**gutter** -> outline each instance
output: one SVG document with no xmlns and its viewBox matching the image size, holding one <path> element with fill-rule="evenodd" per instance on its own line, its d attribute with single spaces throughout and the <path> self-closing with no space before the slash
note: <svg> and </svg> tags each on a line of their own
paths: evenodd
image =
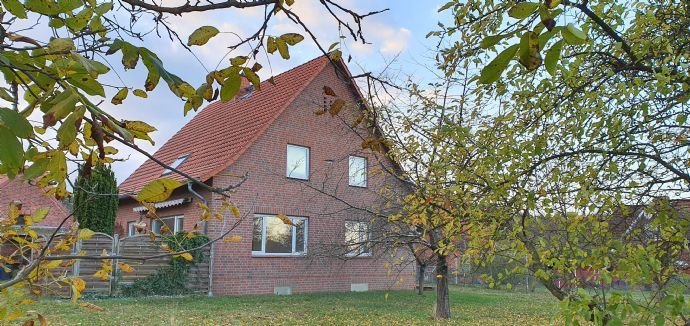
<svg viewBox="0 0 690 326">
<path fill-rule="evenodd" d="M 215 245 L 213 242 L 210 247 L 209 278 L 209 286 L 207 296 L 212 297 L 213 296 L 212 289 L 213 281 L 214 253 Z M 208 200 L 202 196 L 197 192 L 193 188 L 193 183 L 188 181 L 187 186 L 188 191 L 198 198 L 202 203 L 208 207 Z M 208 235 L 208 222 L 203 220 L 203 234 Z"/>
</svg>

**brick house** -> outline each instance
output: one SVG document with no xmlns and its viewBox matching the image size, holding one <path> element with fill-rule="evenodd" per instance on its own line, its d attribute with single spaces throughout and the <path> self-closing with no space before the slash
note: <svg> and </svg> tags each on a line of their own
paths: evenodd
<svg viewBox="0 0 690 326">
<path fill-rule="evenodd" d="M 246 180 L 230 195 L 230 199 L 241 211 L 244 219 L 231 234 L 242 236 L 239 243 L 217 243 L 212 247 L 211 288 L 214 295 L 369 290 L 394 287 L 412 289 L 414 285 L 414 265 L 403 255 L 379 252 L 376 248 L 352 244 L 371 236 L 370 215 L 364 209 L 381 211 L 386 202 L 381 195 L 382 191 L 404 193 L 403 184 L 384 170 L 396 167 L 390 160 L 361 147 L 362 141 L 371 134 L 365 127 L 351 125 L 360 115 L 361 94 L 349 78 L 346 66 L 341 60 L 333 62 L 323 55 L 262 83 L 259 91 L 247 86 L 231 101 L 213 103 L 201 111 L 154 154 L 155 158 L 219 189 L 239 183 L 239 176 L 247 175 Z M 146 210 L 129 196 L 122 195 L 115 228 L 124 236 L 137 234 L 136 222 L 146 223 L 146 232 L 158 233 L 164 224 L 173 231 L 198 229 L 213 238 L 221 234 L 236 220 L 226 211 L 223 222 L 212 218 L 207 224 L 199 222 L 200 210 L 197 203 L 206 203 L 214 211 L 220 208 L 224 197 L 189 184 L 175 191 L 168 201 L 156 204 L 160 221 L 144 218 Z M 121 194 L 135 193 L 148 182 L 162 176 L 184 180 L 149 159 L 120 185 Z M 325 85 L 348 103 L 336 116 L 314 114 L 329 106 L 333 98 L 324 94 Z M 279 213 L 292 219 L 294 226 L 286 225 L 276 218 Z M 389 273 L 390 265 L 397 267 Z"/>
<path fill-rule="evenodd" d="M 51 227 L 56 227 L 69 215 L 69 211 L 62 202 L 58 201 L 55 197 L 45 194 L 44 190 L 19 176 L 12 180 L 9 179 L 5 176 L 0 176 L 0 219 L 5 218 L 8 212 L 9 206 L 12 202 L 17 201 L 21 203 L 21 215 L 32 215 L 38 208 L 47 207 L 49 212 L 45 219 L 37 224 L 38 226 Z M 68 219 L 63 226 L 68 226 L 72 224 L 72 219 Z"/>
</svg>

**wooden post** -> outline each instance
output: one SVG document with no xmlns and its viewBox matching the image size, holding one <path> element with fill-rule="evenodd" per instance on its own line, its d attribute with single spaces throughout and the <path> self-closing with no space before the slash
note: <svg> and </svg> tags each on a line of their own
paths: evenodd
<svg viewBox="0 0 690 326">
<path fill-rule="evenodd" d="M 117 287 L 118 263 L 118 259 L 112 259 L 112 270 L 110 280 L 110 286 L 108 296 L 112 295 L 115 291 Z M 119 234 L 115 233 L 112 239 L 111 255 L 119 255 Z"/>
</svg>

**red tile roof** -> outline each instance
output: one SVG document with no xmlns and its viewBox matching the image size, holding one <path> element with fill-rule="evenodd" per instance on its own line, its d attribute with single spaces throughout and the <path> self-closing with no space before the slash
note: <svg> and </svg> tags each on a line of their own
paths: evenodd
<svg viewBox="0 0 690 326">
<path fill-rule="evenodd" d="M 69 215 L 68 209 L 59 201 L 53 196 L 46 195 L 41 188 L 28 182 L 18 175 L 14 180 L 10 180 L 5 176 L 0 176 L 0 219 L 6 217 L 11 202 L 17 200 L 21 201 L 22 205 L 21 213 L 26 214 L 32 214 L 39 208 L 45 207 L 49 208 L 49 215 L 38 225 L 57 226 Z M 66 225 L 71 224 L 71 220 L 66 223 Z"/>
<path fill-rule="evenodd" d="M 191 154 L 178 169 L 200 180 L 206 181 L 233 163 L 271 124 L 284 110 L 323 69 L 330 62 L 326 56 L 321 56 L 274 77 L 274 84 L 267 81 L 261 82 L 261 89 L 247 98 L 239 98 L 225 102 L 214 102 L 202 110 L 155 153 L 154 158 L 170 165 L 180 156 Z M 148 182 L 160 177 L 165 169 L 149 159 L 119 185 L 121 193 L 136 192 Z M 170 178 L 183 181 L 183 177 L 177 174 L 170 174 Z"/>
</svg>

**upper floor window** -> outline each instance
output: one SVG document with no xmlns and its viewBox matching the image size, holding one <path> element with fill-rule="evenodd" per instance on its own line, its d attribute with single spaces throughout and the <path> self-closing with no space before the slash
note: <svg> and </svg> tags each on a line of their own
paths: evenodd
<svg viewBox="0 0 690 326">
<path fill-rule="evenodd" d="M 287 147 L 286 172 L 286 177 L 307 180 L 309 177 L 309 148 L 307 147 L 300 146 L 288 144 Z"/>
<path fill-rule="evenodd" d="M 371 256 L 370 235 L 370 230 L 369 223 L 356 221 L 345 221 L 345 228 L 346 256 Z"/>
<path fill-rule="evenodd" d="M 156 235 L 172 233 L 173 234 L 183 230 L 183 226 L 184 216 L 172 216 L 170 217 L 164 217 L 152 220 L 151 229 L 152 233 L 156 234 Z"/>
<path fill-rule="evenodd" d="M 190 154 L 186 154 L 177 158 L 170 166 L 172 169 L 176 169 L 189 158 Z M 166 175 L 172 173 L 172 170 L 168 168 L 166 168 L 161 175 Z"/>
<path fill-rule="evenodd" d="M 287 224 L 275 215 L 260 215 L 255 217 L 254 224 L 252 242 L 252 254 L 257 255 L 303 255 L 306 253 L 307 241 L 308 220 L 303 217 L 287 217 L 292 224 Z"/>
<path fill-rule="evenodd" d="M 362 187 L 367 187 L 367 159 L 363 157 L 355 156 L 349 156 L 349 185 L 353 186 Z"/>
</svg>

